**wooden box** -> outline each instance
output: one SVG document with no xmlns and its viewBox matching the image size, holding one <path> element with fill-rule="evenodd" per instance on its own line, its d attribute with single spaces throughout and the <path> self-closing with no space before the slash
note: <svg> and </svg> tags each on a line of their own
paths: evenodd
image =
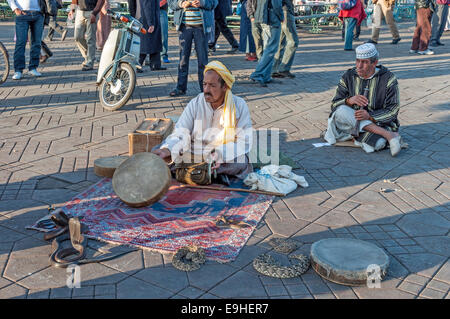
<svg viewBox="0 0 450 319">
<path fill-rule="evenodd" d="M 150 152 L 152 148 L 163 142 L 163 141 L 168 135 L 172 133 L 173 129 L 173 123 L 171 119 L 163 118 L 147 118 L 142 122 L 140 123 L 134 131 L 128 134 L 129 148 L 129 156 L 133 156 L 131 155 L 142 152 Z"/>
</svg>

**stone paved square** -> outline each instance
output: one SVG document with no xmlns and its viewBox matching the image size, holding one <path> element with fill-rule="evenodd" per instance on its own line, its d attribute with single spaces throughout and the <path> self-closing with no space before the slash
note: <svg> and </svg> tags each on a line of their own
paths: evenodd
<svg viewBox="0 0 450 319">
<path fill-rule="evenodd" d="M 323 142 L 319 136 L 326 127 L 332 98 L 341 74 L 354 65 L 355 53 L 344 51 L 339 29 L 325 29 L 320 34 L 312 34 L 304 28 L 298 29 L 300 42 L 291 72 L 296 75 L 295 79 L 284 79 L 265 88 L 247 84 L 234 85 L 233 93 L 245 99 L 249 107 L 254 129 L 281 128 L 280 149 L 297 163 L 296 173 L 304 176 L 311 186 L 276 200 L 236 260 L 228 264 L 208 262 L 199 270 L 189 273 L 180 272 L 171 265 L 171 256 L 149 251 L 135 252 L 112 261 L 81 266 L 81 288 L 66 288 L 68 273 L 63 269 L 51 268 L 48 259 L 50 244 L 42 240 L 42 234 L 24 228 L 49 212 L 49 207 L 61 207 L 68 200 L 100 179 L 93 172 L 93 162 L 100 157 L 128 154 L 128 134 L 146 117 L 178 117 L 190 99 L 198 94 L 196 58 L 191 58 L 187 96 L 178 97 L 167 96 L 177 83 L 178 37 L 174 29 L 169 32 L 169 63 L 166 71 L 146 71 L 138 75 L 136 90 L 127 105 L 112 113 L 101 108 L 95 83 L 96 71 L 81 72 L 82 58 L 73 40 L 73 29 L 64 42 L 54 41 L 48 43 L 55 55 L 39 67 L 42 77 L 35 79 L 26 74 L 21 81 L 13 81 L 10 76 L 0 89 L 0 298 L 160 298 L 164 299 L 285 298 L 297 299 L 412 298 L 448 299 L 450 286 L 449 240 L 450 222 L 450 101 L 450 32 L 445 31 L 441 40 L 447 45 L 436 48 L 433 56 L 408 55 L 414 28 L 414 22 L 398 23 L 402 41 L 392 46 L 389 31 L 383 28 L 379 42 L 380 62 L 394 72 L 399 82 L 401 108 L 399 114 L 400 132 L 409 146 L 393 159 L 387 149 L 370 155 L 354 147 L 313 147 L 313 143 Z M 385 250 L 392 260 L 387 277 L 379 289 L 338 285 L 324 280 L 311 269 L 299 278 L 284 280 L 263 276 L 252 268 L 252 259 L 270 249 L 266 241 L 273 237 L 287 237 L 298 241 L 301 253 L 308 253 L 313 242 L 326 238 L 345 237 L 370 241 Z M 255 62 L 246 61 L 243 53 L 227 55 L 228 43 L 220 36 L 217 52 L 208 59 L 219 59 L 238 77 L 249 76 L 256 66 Z M 0 39 L 9 51 L 12 67 L 14 22 L 0 20 Z M 370 38 L 370 29 L 363 27 L 361 38 L 364 42 Z M 393 190 L 384 193 L 381 188 Z"/>
</svg>

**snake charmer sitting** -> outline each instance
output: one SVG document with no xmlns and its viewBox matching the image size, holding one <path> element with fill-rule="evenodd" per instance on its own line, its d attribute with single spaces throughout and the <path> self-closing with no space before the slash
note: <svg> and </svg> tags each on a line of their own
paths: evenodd
<svg viewBox="0 0 450 319">
<path fill-rule="evenodd" d="M 228 175 L 237 177 L 241 179 L 245 178 L 253 169 L 248 157 L 252 142 L 252 124 L 248 107 L 245 101 L 241 98 L 232 94 L 231 89 L 235 79 L 229 70 L 220 61 L 212 61 L 204 68 L 203 93 L 199 94 L 189 102 L 177 122 L 173 133 L 167 137 L 159 147 L 152 152 L 169 162 L 176 163 L 182 159 L 186 161 L 185 153 L 193 154 L 195 163 L 202 161 L 212 161 L 216 163 L 212 168 L 223 177 Z M 173 164 L 170 169 L 173 171 Z"/>
<path fill-rule="evenodd" d="M 328 122 L 328 127 L 323 138 L 330 144 L 334 144 L 338 141 L 351 140 L 353 135 L 356 144 L 369 153 L 380 150 L 385 148 L 388 141 L 392 157 L 396 156 L 401 150 L 401 138 L 398 131 L 400 125 L 397 118 L 400 106 L 398 84 L 396 76 L 385 67 L 381 65 L 377 65 L 379 56 L 376 48 L 373 44 L 367 43 L 356 47 L 356 67 L 346 71 L 339 82 L 335 95 L 332 101 L 331 112 Z"/>
</svg>

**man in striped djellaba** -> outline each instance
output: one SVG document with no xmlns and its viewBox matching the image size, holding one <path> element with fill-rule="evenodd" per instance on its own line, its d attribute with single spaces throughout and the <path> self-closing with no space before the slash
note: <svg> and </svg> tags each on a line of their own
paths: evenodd
<svg viewBox="0 0 450 319">
<path fill-rule="evenodd" d="M 396 76 L 385 67 L 378 64 L 379 55 L 375 46 L 369 42 L 356 48 L 356 66 L 346 71 L 340 80 L 331 106 L 331 113 L 328 120 L 328 127 L 323 137 L 329 144 L 334 144 L 338 141 L 347 141 L 353 139 L 355 144 L 359 146 L 367 153 L 381 150 L 389 146 L 392 157 L 397 155 L 401 151 L 402 140 L 398 132 L 399 128 L 398 114 L 400 106 L 398 84 Z"/>
</svg>

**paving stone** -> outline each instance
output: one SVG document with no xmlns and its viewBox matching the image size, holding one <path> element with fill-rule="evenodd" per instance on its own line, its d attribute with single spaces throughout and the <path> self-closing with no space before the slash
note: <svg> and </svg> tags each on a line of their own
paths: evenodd
<svg viewBox="0 0 450 319">
<path fill-rule="evenodd" d="M 420 214 L 410 214 L 403 216 L 397 224 L 402 230 L 410 236 L 431 236 L 446 235 L 450 226 L 450 222 L 436 213 L 422 213 Z"/>
<path fill-rule="evenodd" d="M 133 275 L 134 277 L 139 279 L 153 284 L 157 286 L 162 287 L 170 291 L 177 292 L 189 286 L 188 278 L 187 277 L 186 272 L 182 272 L 172 267 L 166 267 L 164 268 L 148 268 L 141 271 Z"/>
<path fill-rule="evenodd" d="M 305 284 L 290 284 L 292 285 L 287 285 L 285 286 L 287 290 L 291 296 L 297 295 L 308 294 L 310 293 L 308 289 Z"/>
<path fill-rule="evenodd" d="M 282 296 L 287 296 L 289 295 L 285 287 L 283 286 L 275 286 L 271 285 L 269 286 L 265 286 L 266 291 L 269 297 Z"/>
<path fill-rule="evenodd" d="M 205 293 L 204 291 L 194 287 L 190 286 L 186 287 L 186 288 L 179 292 L 179 295 L 181 295 L 190 299 L 194 299 L 197 298 Z"/>
<path fill-rule="evenodd" d="M 434 277 L 434 279 L 436 279 L 450 284 L 450 262 L 448 261 L 446 261 L 444 265 L 442 267 Z"/>
<path fill-rule="evenodd" d="M 428 277 L 432 277 L 437 270 L 441 267 L 445 260 L 442 256 L 426 253 L 417 253 L 415 254 L 402 254 L 396 256 L 399 260 L 407 269 L 416 274 Z"/>
<path fill-rule="evenodd" d="M 187 275 L 190 285 L 201 289 L 206 291 L 210 289 L 220 282 L 222 281 L 235 272 L 236 272 L 236 269 L 228 265 L 224 264 L 214 264 L 210 265 L 206 265 L 202 266 L 199 270 L 192 272 L 188 272 Z"/>
<path fill-rule="evenodd" d="M 85 286 L 83 287 L 77 288 L 73 288 L 72 298 L 83 297 L 94 297 L 94 286 Z"/>
<path fill-rule="evenodd" d="M 410 283 L 415 283 L 423 286 L 428 283 L 430 279 L 426 277 L 415 275 L 417 274 L 409 274 L 405 279 L 405 281 L 412 282 Z"/>
<path fill-rule="evenodd" d="M 51 289 L 47 289 L 43 290 L 29 290 L 28 292 L 27 299 L 49 299 L 51 291 L 49 290 Z"/>
<path fill-rule="evenodd" d="M 450 285 L 446 283 L 440 281 L 434 280 L 433 280 L 428 283 L 427 288 L 429 288 L 440 291 L 446 293 L 449 291 L 450 287 Z"/>
<path fill-rule="evenodd" d="M 117 298 L 122 299 L 166 299 L 172 296 L 173 293 L 144 281 L 137 279 L 133 277 L 129 277 L 117 284 Z"/>
<path fill-rule="evenodd" d="M 267 294 L 266 294 L 261 282 L 257 276 L 246 273 L 248 272 L 239 271 L 226 279 L 208 292 L 218 296 L 225 298 L 239 298 L 256 297 L 267 298 Z"/>
<path fill-rule="evenodd" d="M 424 286 L 422 285 L 409 282 L 404 282 L 400 284 L 399 289 L 411 293 L 415 295 L 419 295 L 419 293 L 423 290 Z"/>
<path fill-rule="evenodd" d="M 94 294 L 97 298 L 97 296 L 108 295 L 114 295 L 115 297 L 116 290 L 116 286 L 114 285 L 96 285 L 94 288 Z"/>
<path fill-rule="evenodd" d="M 0 299 L 25 299 L 27 295 L 27 290 L 24 288 L 16 284 L 12 284 L 10 285 L 0 289 Z"/>
<path fill-rule="evenodd" d="M 443 299 L 446 295 L 446 293 L 428 288 L 425 288 L 420 295 L 422 297 L 424 297 L 434 299 Z"/>
<path fill-rule="evenodd" d="M 50 296 L 51 299 L 70 298 L 71 298 L 73 289 L 72 288 L 64 287 L 60 287 L 62 288 L 57 288 L 51 289 Z"/>
<path fill-rule="evenodd" d="M 415 240 L 423 247 L 428 251 L 437 254 L 444 256 L 450 256 L 450 238 L 447 236 L 435 236 L 431 237 L 416 237 Z"/>
</svg>

